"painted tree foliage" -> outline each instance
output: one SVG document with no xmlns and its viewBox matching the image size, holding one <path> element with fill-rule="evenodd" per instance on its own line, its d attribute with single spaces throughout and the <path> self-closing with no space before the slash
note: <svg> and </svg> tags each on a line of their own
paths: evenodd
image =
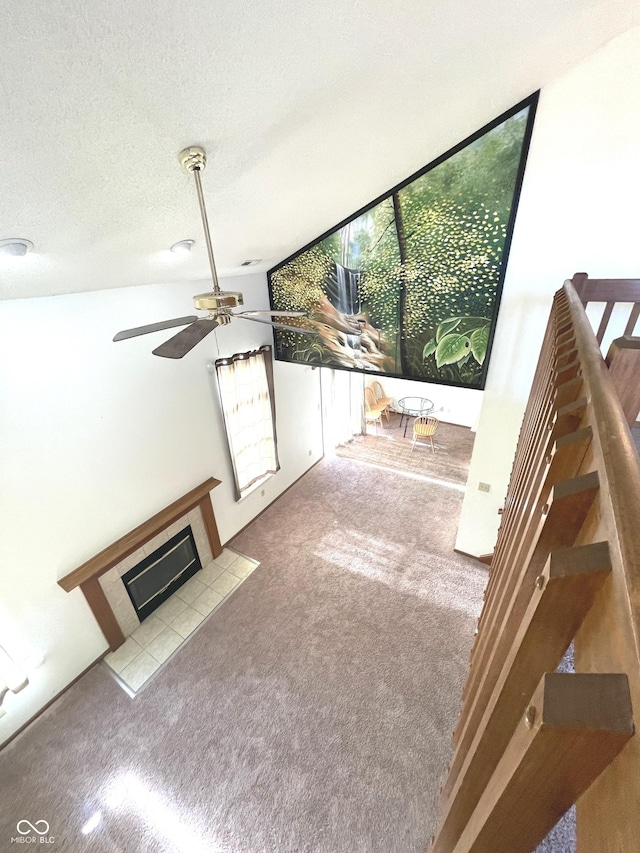
<svg viewBox="0 0 640 853">
<path fill-rule="evenodd" d="M 316 335 L 278 334 L 278 357 L 356 369 L 378 371 L 417 379 L 481 387 L 489 339 L 496 312 L 501 269 L 529 110 L 528 106 L 440 163 L 324 239 L 270 273 L 273 307 L 308 311 Z M 358 314 L 337 311 L 336 288 L 346 277 L 347 283 L 358 282 Z M 360 337 L 366 326 L 368 337 Z"/>
</svg>

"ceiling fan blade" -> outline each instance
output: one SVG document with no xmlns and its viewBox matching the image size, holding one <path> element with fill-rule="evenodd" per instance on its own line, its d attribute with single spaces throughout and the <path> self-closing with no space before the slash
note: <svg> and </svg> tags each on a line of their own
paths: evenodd
<svg viewBox="0 0 640 853">
<path fill-rule="evenodd" d="M 272 326 L 274 328 L 293 331 L 303 334 L 314 334 L 314 331 L 301 328 L 301 327 L 289 325 L 252 316 L 233 315 L 239 318 Z"/>
<path fill-rule="evenodd" d="M 196 321 L 186 328 L 152 351 L 154 355 L 173 359 L 181 358 L 185 355 L 193 348 L 207 335 L 216 328 L 219 324 L 216 319 L 204 318 Z"/>
<path fill-rule="evenodd" d="M 250 310 L 246 311 L 238 312 L 232 316 L 238 316 L 247 317 L 257 315 L 275 316 L 294 317 L 298 317 L 307 316 L 306 312 L 296 311 L 290 311 L 282 310 L 284 311 L 262 310 Z"/>
<path fill-rule="evenodd" d="M 199 318 L 196 316 L 187 316 L 185 317 L 177 318 L 146 325 L 125 330 L 119 332 L 114 336 L 113 341 L 118 341 L 178 326 L 186 325 L 195 322 Z"/>
<path fill-rule="evenodd" d="M 271 325 L 275 328 L 284 330 L 288 330 L 300 333 L 301 334 L 310 335 L 316 333 L 312 330 L 304 329 L 300 327 L 294 326 L 278 323 L 273 323 L 269 325 Z"/>
</svg>

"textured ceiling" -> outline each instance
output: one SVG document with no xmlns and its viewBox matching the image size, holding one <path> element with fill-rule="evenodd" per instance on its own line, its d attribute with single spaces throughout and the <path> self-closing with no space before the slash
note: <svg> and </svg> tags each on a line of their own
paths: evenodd
<svg viewBox="0 0 640 853">
<path fill-rule="evenodd" d="M 237 0 L 161 0 L 133 3 L 123 0 L 8 1 L 3 7 L 4 44 L 0 57 L 0 238 L 18 236 L 33 240 L 36 250 L 23 259 L 0 257 L 0 298 L 17 298 L 203 278 L 208 274 L 193 179 L 181 171 L 176 156 L 185 145 L 202 144 L 210 158 L 203 177 L 219 273 L 236 274 L 243 259 L 261 258 L 265 270 L 637 22 L 636 0 L 400 0 L 324 0 L 320 2 Z M 191 237 L 199 241 L 191 257 L 183 261 L 166 250 L 173 242 Z"/>
</svg>

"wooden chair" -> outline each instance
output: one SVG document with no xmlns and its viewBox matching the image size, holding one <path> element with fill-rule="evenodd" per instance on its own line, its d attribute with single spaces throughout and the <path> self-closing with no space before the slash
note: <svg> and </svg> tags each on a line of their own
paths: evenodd
<svg viewBox="0 0 640 853">
<path fill-rule="evenodd" d="M 382 424 L 381 416 L 385 407 L 380 404 L 372 388 L 368 386 L 365 390 L 365 418 L 367 422 L 373 422 Z"/>
<path fill-rule="evenodd" d="M 390 419 L 389 410 L 394 398 L 385 396 L 383 389 L 380 382 L 375 380 L 370 387 L 375 395 L 377 401 L 377 405 L 384 406 L 382 410 L 388 420 Z"/>
<path fill-rule="evenodd" d="M 413 451 L 415 444 L 421 437 L 429 440 L 431 444 L 432 452 L 435 452 L 433 437 L 439 425 L 439 421 L 434 417 L 417 417 L 414 422 L 413 427 L 413 437 L 411 450 Z"/>
</svg>

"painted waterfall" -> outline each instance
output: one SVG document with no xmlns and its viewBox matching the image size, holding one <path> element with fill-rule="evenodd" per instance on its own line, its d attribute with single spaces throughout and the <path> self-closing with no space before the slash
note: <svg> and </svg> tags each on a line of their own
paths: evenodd
<svg viewBox="0 0 640 853">
<path fill-rule="evenodd" d="M 484 387 L 509 246 L 537 100 L 537 93 L 492 122 L 414 175 L 268 272 L 271 304 L 274 309 L 307 311 L 309 318 L 299 322 L 314 333 L 305 335 L 290 331 L 276 331 L 276 358 L 284 360 L 474 388 Z"/>
</svg>

